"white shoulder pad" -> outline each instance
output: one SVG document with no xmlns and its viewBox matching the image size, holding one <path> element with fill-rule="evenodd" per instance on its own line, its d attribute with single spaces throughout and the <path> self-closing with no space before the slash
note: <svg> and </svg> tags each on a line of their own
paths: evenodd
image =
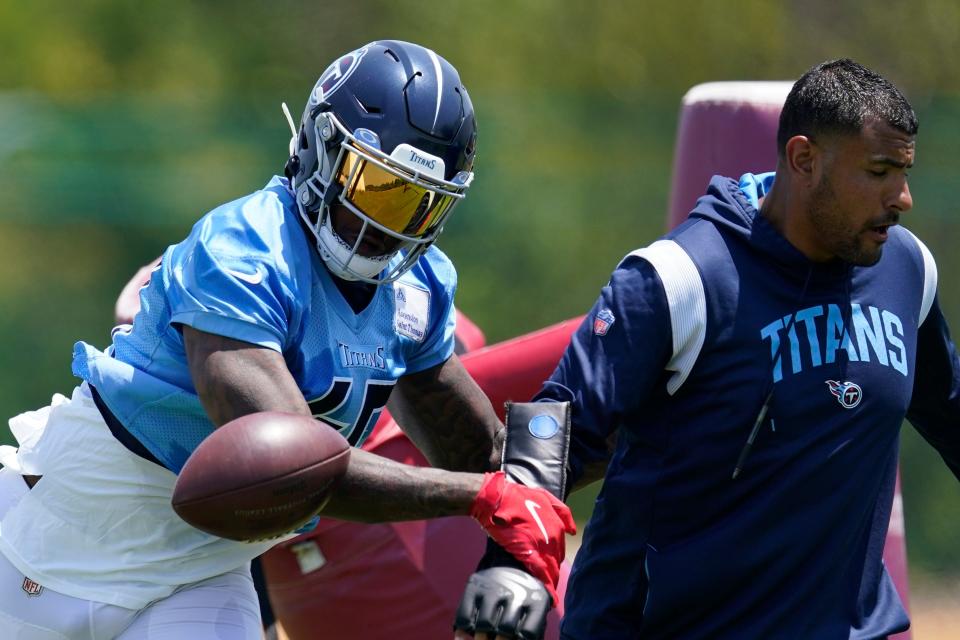
<svg viewBox="0 0 960 640">
<path fill-rule="evenodd" d="M 665 369 L 674 372 L 667 384 L 667 392 L 672 395 L 682 386 L 696 362 L 704 342 L 706 327 L 706 307 L 704 287 L 699 271 L 685 250 L 673 240 L 659 240 L 647 247 L 633 251 L 629 255 L 642 258 L 654 267 L 663 285 L 669 308 L 672 333 L 673 354 Z"/>
<path fill-rule="evenodd" d="M 918 326 L 923 324 L 933 303 L 937 288 L 938 280 L 938 274 L 935 261 L 931 253 L 924 243 L 905 227 L 901 227 L 916 243 L 922 255 L 924 263 L 924 289 L 918 321 Z"/>
</svg>

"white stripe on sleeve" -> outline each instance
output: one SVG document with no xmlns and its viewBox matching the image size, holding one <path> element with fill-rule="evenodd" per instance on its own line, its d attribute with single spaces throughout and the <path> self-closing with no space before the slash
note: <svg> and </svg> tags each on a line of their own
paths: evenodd
<svg viewBox="0 0 960 640">
<path fill-rule="evenodd" d="M 672 333 L 673 356 L 668 363 L 666 369 L 674 372 L 667 384 L 668 393 L 674 395 L 686 380 L 696 361 L 704 343 L 706 328 L 706 307 L 704 287 L 699 271 L 685 250 L 673 240 L 659 240 L 647 247 L 634 251 L 629 254 L 644 259 L 654 267 L 663 285 L 669 308 Z"/>
<path fill-rule="evenodd" d="M 936 294 L 938 279 L 937 267 L 934 259 L 931 253 L 924 243 L 911 232 L 905 228 L 903 228 L 916 243 L 919 248 L 923 258 L 924 264 L 924 289 L 918 321 L 918 326 L 922 325 L 926 318 L 931 308 Z"/>
</svg>

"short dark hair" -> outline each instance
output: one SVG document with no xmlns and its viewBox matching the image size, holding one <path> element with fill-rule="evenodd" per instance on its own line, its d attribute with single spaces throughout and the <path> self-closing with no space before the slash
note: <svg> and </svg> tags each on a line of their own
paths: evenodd
<svg viewBox="0 0 960 640">
<path fill-rule="evenodd" d="M 867 118 L 878 118 L 892 127 L 912 136 L 917 134 L 918 126 L 917 117 L 904 95 L 891 83 L 883 77 L 852 60 L 844 58 L 824 62 L 815 66 L 802 75 L 793 86 L 787 97 L 780 115 L 777 137 L 778 154 L 783 157 L 787 140 L 797 135 L 804 135 L 816 139 L 819 135 L 840 134 L 859 134 Z"/>
</svg>

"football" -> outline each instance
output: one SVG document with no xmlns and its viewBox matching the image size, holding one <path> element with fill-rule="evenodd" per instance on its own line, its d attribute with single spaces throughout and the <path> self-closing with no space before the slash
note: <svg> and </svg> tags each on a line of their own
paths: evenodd
<svg viewBox="0 0 960 640">
<path fill-rule="evenodd" d="M 172 496 L 172 508 L 184 520 L 196 528 L 216 536 L 241 541 L 270 539 L 291 532 L 309 521 L 326 503 L 336 482 L 346 472 L 351 446 L 334 428 L 309 416 L 276 412 L 260 412 L 241 417 L 221 426 L 205 439 L 188 458 L 177 479 Z"/>
</svg>

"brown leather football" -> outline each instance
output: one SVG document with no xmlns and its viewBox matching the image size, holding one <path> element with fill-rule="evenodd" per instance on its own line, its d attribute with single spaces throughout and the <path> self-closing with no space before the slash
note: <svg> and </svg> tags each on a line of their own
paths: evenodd
<svg viewBox="0 0 960 640">
<path fill-rule="evenodd" d="M 216 536 L 241 541 L 269 539 L 291 532 L 306 523 L 325 505 L 336 482 L 346 472 L 351 446 L 332 426 L 309 416 L 276 412 L 262 412 L 241 417 L 218 428 L 200 444 L 188 459 L 177 478 L 172 498 L 172 505 L 177 514 L 192 526 Z"/>
</svg>

